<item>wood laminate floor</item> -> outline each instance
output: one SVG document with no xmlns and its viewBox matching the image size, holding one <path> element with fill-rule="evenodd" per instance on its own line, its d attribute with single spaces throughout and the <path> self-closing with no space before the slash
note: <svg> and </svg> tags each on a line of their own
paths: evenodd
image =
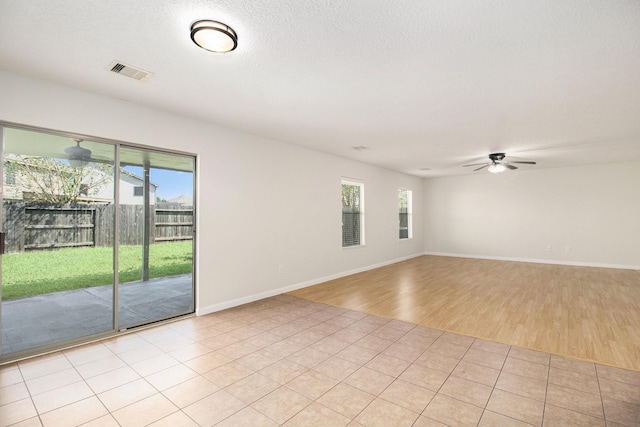
<svg viewBox="0 0 640 427">
<path fill-rule="evenodd" d="M 640 271 L 432 256 L 421 256 L 416 258 L 291 292 L 290 295 L 349 309 L 503 343 L 628 369 L 640 371 Z"/>
</svg>

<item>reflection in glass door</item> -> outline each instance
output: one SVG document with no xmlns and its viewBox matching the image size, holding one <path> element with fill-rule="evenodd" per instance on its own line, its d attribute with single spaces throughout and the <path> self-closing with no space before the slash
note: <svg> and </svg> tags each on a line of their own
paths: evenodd
<svg viewBox="0 0 640 427">
<path fill-rule="evenodd" d="M 2 229 L 5 234 L 5 253 L 1 256 L 0 297 L 0 361 L 10 360 L 117 333 L 117 331 L 194 312 L 194 188 L 195 158 L 191 156 L 123 146 L 119 144 L 78 138 L 0 125 L 2 140 L 2 187 L 0 192 Z"/>
<path fill-rule="evenodd" d="M 2 257 L 1 317 L 2 332 L 1 356 L 25 354 L 34 349 L 47 347 L 62 342 L 68 342 L 113 330 L 113 292 L 114 274 L 113 263 L 114 173 L 115 145 L 4 127 L 2 226 L 5 233 L 5 253 Z"/>
<path fill-rule="evenodd" d="M 118 324 L 120 329 L 193 312 L 194 308 L 193 277 L 194 187 L 194 158 L 136 148 L 122 147 L 120 151 L 119 228 L 120 241 L 118 263 Z"/>
</svg>

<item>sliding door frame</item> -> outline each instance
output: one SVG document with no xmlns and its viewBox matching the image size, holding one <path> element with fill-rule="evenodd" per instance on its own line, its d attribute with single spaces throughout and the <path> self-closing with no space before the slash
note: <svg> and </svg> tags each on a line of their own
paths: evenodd
<svg viewBox="0 0 640 427">
<path fill-rule="evenodd" d="M 193 311 L 137 325 L 121 328 L 119 324 L 118 307 L 120 228 L 120 209 L 115 209 L 114 218 L 113 269 L 113 324 L 111 330 L 16 352 L 6 355 L 2 354 L 2 341 L 0 337 L 0 365 L 92 342 L 160 324 L 170 322 L 178 318 L 195 316 L 197 308 L 196 276 L 198 256 L 197 251 L 197 231 L 198 201 L 197 174 L 198 156 L 194 153 L 139 144 L 82 134 L 5 121 L 0 120 L 0 155 L 2 159 L 0 166 L 0 206 L 2 206 L 4 199 L 4 177 L 5 127 L 27 131 L 44 133 L 62 137 L 83 139 L 106 144 L 113 145 L 115 150 L 114 165 L 114 205 L 120 207 L 120 151 L 122 147 L 137 149 L 166 154 L 193 158 L 193 214 L 191 288 L 193 304 Z M 0 254 L 0 333 L 2 325 L 2 254 Z M 3 213 L 0 207 L 0 227 L 3 223 Z"/>
</svg>

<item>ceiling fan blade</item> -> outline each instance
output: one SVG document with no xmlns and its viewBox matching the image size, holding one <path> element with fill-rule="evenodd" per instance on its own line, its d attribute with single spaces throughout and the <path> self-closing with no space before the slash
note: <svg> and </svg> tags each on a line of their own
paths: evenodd
<svg viewBox="0 0 640 427">
<path fill-rule="evenodd" d="M 485 168 L 489 166 L 489 164 L 485 164 L 485 165 L 479 168 L 472 170 L 475 171 L 473 172 L 478 171 Z"/>
<path fill-rule="evenodd" d="M 476 166 L 485 165 L 489 165 L 486 163 L 479 163 L 477 164 L 473 164 L 463 165 L 463 167 L 469 167 Z"/>
<path fill-rule="evenodd" d="M 529 161 L 513 161 L 510 163 L 524 164 L 528 164 L 535 165 L 536 163 L 537 162 Z"/>
<path fill-rule="evenodd" d="M 519 169 L 517 167 L 510 164 L 504 164 L 505 167 L 511 170 L 514 170 Z"/>
</svg>

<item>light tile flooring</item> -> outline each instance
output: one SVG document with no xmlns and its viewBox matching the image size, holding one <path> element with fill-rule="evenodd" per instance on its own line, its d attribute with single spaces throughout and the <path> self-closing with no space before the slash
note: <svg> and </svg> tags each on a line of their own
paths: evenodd
<svg viewBox="0 0 640 427">
<path fill-rule="evenodd" d="M 640 373 L 547 354 L 446 332 L 282 295 L 210 315 L 190 318 L 68 350 L 0 367 L 0 426 L 278 426 L 529 426 L 640 426 Z"/>
</svg>

